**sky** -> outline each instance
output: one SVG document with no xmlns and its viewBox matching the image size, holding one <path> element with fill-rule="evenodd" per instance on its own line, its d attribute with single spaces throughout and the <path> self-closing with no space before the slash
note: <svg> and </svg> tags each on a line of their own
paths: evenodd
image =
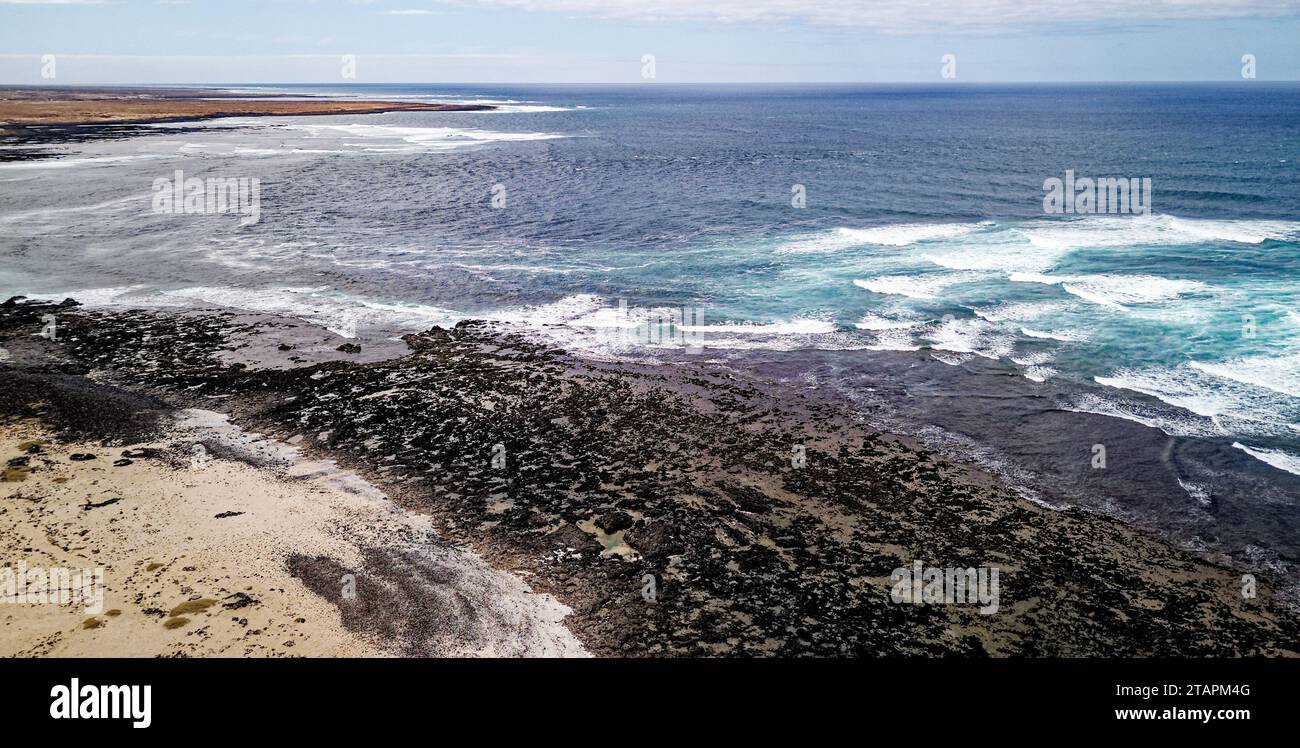
<svg viewBox="0 0 1300 748">
<path fill-rule="evenodd" d="M 1300 80 L 1300 0 L 700 0 L 0 0 L 0 84 L 352 83 L 421 82 L 507 83 L 880 82 L 1242 81 L 1245 55 L 1253 55 L 1256 81 Z"/>
</svg>

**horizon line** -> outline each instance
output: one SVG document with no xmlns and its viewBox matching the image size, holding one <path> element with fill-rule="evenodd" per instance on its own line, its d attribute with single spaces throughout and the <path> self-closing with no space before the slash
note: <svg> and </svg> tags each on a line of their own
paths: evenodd
<svg viewBox="0 0 1300 748">
<path fill-rule="evenodd" d="M 173 82 L 61 83 L 13 83 L 0 81 L 0 86 L 30 88 L 73 88 L 134 86 L 216 88 L 232 86 L 322 86 L 345 87 L 372 85 L 486 85 L 551 86 L 611 86 L 642 87 L 727 85 L 740 86 L 862 85 L 901 85 L 947 87 L 979 85 L 1164 85 L 1243 84 L 1247 85 L 1300 83 L 1300 79 L 1239 80 L 1235 79 L 1156 79 L 1152 80 L 1102 80 L 1080 81 L 1068 80 L 902 81 L 838 80 L 816 81 L 553 81 L 402 81 L 296 82 L 254 81 L 211 83 Z"/>
</svg>

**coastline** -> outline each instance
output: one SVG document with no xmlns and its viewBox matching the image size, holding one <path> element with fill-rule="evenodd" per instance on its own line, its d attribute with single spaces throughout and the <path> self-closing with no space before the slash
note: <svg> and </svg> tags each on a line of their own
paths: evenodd
<svg viewBox="0 0 1300 748">
<path fill-rule="evenodd" d="M 164 89 L 141 96 L 135 89 L 27 89 L 0 88 L 0 130 L 41 126 L 126 125 L 188 122 L 224 117 L 294 116 L 364 114 L 400 111 L 489 111 L 497 108 L 490 105 L 324 99 L 308 98 L 288 100 L 230 94 L 226 92 L 197 89 Z"/>
<path fill-rule="evenodd" d="M 755 380 L 721 367 L 598 363 L 538 346 L 479 322 L 405 336 L 409 352 L 390 351 L 360 361 L 317 341 L 329 334 L 277 318 L 221 312 L 102 311 L 60 305 L 11 303 L 0 309 L 0 343 L 11 353 L 0 374 L 16 397 L 5 414 L 13 423 L 38 421 L 63 439 L 141 444 L 148 434 L 117 428 L 110 413 L 131 424 L 141 409 L 169 413 L 195 408 L 228 412 L 232 423 L 313 458 L 331 459 L 383 492 L 391 506 L 427 517 L 440 542 L 463 546 L 573 610 L 563 623 L 590 653 L 601 655 L 896 655 L 1017 656 L 1296 655 L 1300 627 L 1266 576 L 1260 574 L 1258 598 L 1242 598 L 1240 573 L 1204 561 L 1116 520 L 1076 509 L 1057 511 L 1026 501 L 998 479 L 861 422 L 847 411 L 775 382 Z M 938 565 L 998 565 L 1002 574 L 1001 614 L 986 617 L 967 607 L 891 604 L 889 573 L 916 560 Z M 406 629 L 376 623 L 377 600 L 350 615 L 333 579 L 346 568 L 363 580 L 389 578 L 415 563 L 391 548 L 359 558 L 335 550 L 277 562 L 320 602 L 332 603 L 348 635 Z M 293 361 L 279 346 L 297 346 L 310 338 L 321 355 Z M 59 341 L 36 336 L 47 313 L 58 315 Z M 400 609 L 403 621 L 427 621 L 433 611 Z M 805 447 L 806 467 L 791 465 L 792 444 Z M 655 578 L 653 602 L 644 595 L 646 574 Z M 248 515 L 273 533 L 276 519 Z"/>
<path fill-rule="evenodd" d="M 370 100 L 342 100 L 305 96 L 287 100 L 275 96 L 229 92 L 218 89 L 154 88 L 84 88 L 0 87 L 0 143 L 8 147 L 0 150 L 0 162 L 34 161 L 60 156 L 59 150 L 45 148 L 63 144 L 110 140 L 160 134 L 153 125 L 195 123 L 225 117 L 318 116 L 375 114 L 406 111 L 467 112 L 495 111 L 496 106 L 477 104 L 440 104 Z"/>
</svg>

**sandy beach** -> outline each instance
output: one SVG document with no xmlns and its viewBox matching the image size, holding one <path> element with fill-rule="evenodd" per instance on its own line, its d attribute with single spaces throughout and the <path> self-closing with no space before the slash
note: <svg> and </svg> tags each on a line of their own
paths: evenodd
<svg viewBox="0 0 1300 748">
<path fill-rule="evenodd" d="M 104 568 L 107 587 L 102 609 L 91 614 L 76 606 L 7 605 L 0 609 L 0 636 L 7 655 L 68 657 L 139 656 L 340 657 L 389 656 L 414 653 L 433 656 L 512 656 L 581 654 L 581 649 L 559 622 L 567 611 L 548 597 L 533 595 L 516 579 L 494 572 L 473 554 L 438 543 L 426 518 L 400 511 L 375 487 L 328 461 L 308 461 L 295 448 L 243 433 L 215 412 L 194 410 L 179 413 L 160 441 L 123 450 L 85 442 L 60 443 L 36 421 L 9 423 L 0 432 L 0 449 L 24 465 L 0 484 L 4 547 L 22 549 L 28 568 Z M 473 595 L 480 607 L 470 615 L 450 614 L 448 623 L 415 639 L 400 631 L 389 637 L 345 629 L 341 620 L 354 606 L 379 604 L 385 590 L 365 589 L 352 599 L 343 594 L 348 578 L 331 579 L 341 593 L 337 606 L 321 598 L 290 573 L 290 565 L 327 557 L 353 569 L 377 546 L 389 553 L 425 556 L 450 583 L 427 591 L 432 597 Z M 432 623 L 414 616 L 404 623 L 412 628 Z"/>
<path fill-rule="evenodd" d="M 35 408 L 33 417 L 15 415 L 6 385 L 8 415 L 0 429 L 0 450 L 8 465 L 0 489 L 0 545 L 8 549 L 7 567 L 21 559 L 28 568 L 103 569 L 106 588 L 102 605 L 91 613 L 81 605 L 4 604 L 0 609 L 0 652 L 7 656 L 95 657 L 192 656 L 581 656 L 585 651 L 560 622 L 568 611 L 548 595 L 534 594 L 519 577 L 495 571 L 475 553 L 440 541 L 427 516 L 402 510 L 372 484 L 329 460 L 309 460 L 296 446 L 246 432 L 212 410 L 155 408 L 157 401 L 120 398 L 87 382 L 87 425 L 100 439 L 66 438 L 34 400 L 20 407 Z M 419 559 L 416 566 L 397 567 L 403 559 Z"/>
</svg>

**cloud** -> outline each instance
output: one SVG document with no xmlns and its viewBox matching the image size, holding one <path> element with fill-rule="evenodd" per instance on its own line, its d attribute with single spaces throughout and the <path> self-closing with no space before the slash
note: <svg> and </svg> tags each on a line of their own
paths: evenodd
<svg viewBox="0 0 1300 748">
<path fill-rule="evenodd" d="M 386 10 L 381 12 L 381 15 L 402 16 L 435 15 L 439 14 L 437 12 L 429 10 L 417 9 L 402 9 L 398 10 Z"/>
<path fill-rule="evenodd" d="M 1300 16 L 1300 0 L 1037 0 L 929 0 L 653 0 L 470 0 L 484 6 L 593 16 L 613 19 L 782 23 L 799 22 L 828 26 L 852 27 L 902 34 L 941 31 L 1003 32 L 1035 27 L 1086 24 L 1124 25 L 1159 20 Z M 443 3 L 463 5 L 466 0 L 438 0 Z"/>
</svg>

